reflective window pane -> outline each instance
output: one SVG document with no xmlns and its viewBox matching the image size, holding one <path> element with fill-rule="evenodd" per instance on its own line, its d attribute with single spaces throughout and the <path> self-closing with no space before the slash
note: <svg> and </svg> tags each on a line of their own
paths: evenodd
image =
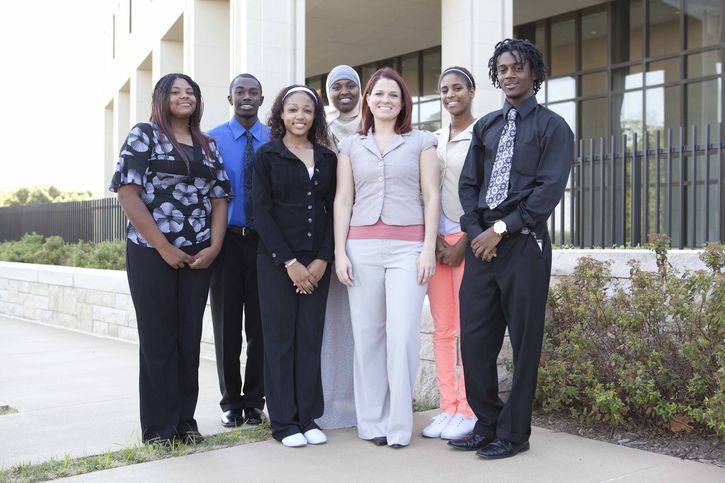
<svg viewBox="0 0 725 483">
<path fill-rule="evenodd" d="M 654 147 L 655 141 L 655 132 L 660 131 L 661 146 L 664 147 L 666 140 L 666 131 L 668 128 L 672 130 L 672 142 L 675 143 L 679 142 L 679 128 L 681 121 L 681 109 L 680 86 L 674 86 L 670 87 L 661 87 L 651 88 L 646 90 L 646 120 L 645 118 L 646 127 L 650 137 L 650 145 Z"/>
<path fill-rule="evenodd" d="M 612 90 L 617 91 L 641 88 L 642 86 L 642 70 L 640 65 L 634 65 L 636 66 L 631 66 L 612 70 Z"/>
<path fill-rule="evenodd" d="M 722 73 L 722 66 L 720 54 L 720 50 L 715 50 L 687 56 L 687 78 L 694 78 L 718 74 Z"/>
<path fill-rule="evenodd" d="M 401 73 L 411 93 L 414 102 L 418 102 L 419 90 L 419 70 L 418 53 L 409 55 L 402 57 L 402 71 Z"/>
<path fill-rule="evenodd" d="M 597 99 L 582 101 L 580 105 L 581 113 L 581 138 L 587 140 L 591 138 L 600 139 L 598 138 L 607 136 L 607 127 L 609 115 L 608 112 L 608 102 L 606 97 Z"/>
<path fill-rule="evenodd" d="M 644 19 L 642 1 L 616 1 L 612 3 L 613 15 L 613 20 L 611 40 L 612 60 L 615 63 L 637 60 L 642 58 L 643 48 L 643 31 Z"/>
<path fill-rule="evenodd" d="M 550 71 L 552 76 L 556 76 L 573 72 L 576 70 L 575 55 L 576 51 L 575 40 L 575 21 L 573 17 L 569 17 L 564 19 L 551 22 L 551 60 Z"/>
<path fill-rule="evenodd" d="M 426 100 L 435 99 L 440 105 L 438 91 L 438 80 L 441 73 L 441 53 L 440 49 L 436 49 L 436 50 L 424 53 L 423 56 L 423 91 L 421 94 L 421 101 Z"/>
<path fill-rule="evenodd" d="M 572 77 L 561 77 L 563 78 L 551 79 L 547 82 L 548 100 L 550 102 L 555 102 L 560 100 L 569 99 L 576 97 L 576 80 Z"/>
<path fill-rule="evenodd" d="M 720 108 L 722 103 L 721 92 L 721 79 L 714 79 L 709 81 L 690 83 L 685 86 L 687 110 L 685 124 L 687 132 L 690 132 L 691 126 L 696 125 L 701 132 L 706 124 L 715 124 L 722 120 Z"/>
<path fill-rule="evenodd" d="M 670 0 L 650 0 L 649 31 L 649 56 L 652 57 L 676 52 L 680 50 L 680 19 L 679 2 L 674 2 Z"/>
<path fill-rule="evenodd" d="M 613 95 L 611 104 L 612 112 L 611 120 L 612 124 L 611 132 L 618 140 L 624 133 L 630 139 L 633 133 L 642 134 L 643 121 L 642 110 L 642 90 Z"/>
<path fill-rule="evenodd" d="M 721 0 L 686 0 L 685 10 L 687 29 L 687 48 L 689 49 L 718 44 L 720 41 L 722 17 Z"/>
<path fill-rule="evenodd" d="M 577 129 L 576 122 L 576 103 L 573 101 L 552 104 L 549 104 L 547 107 L 554 112 L 560 115 L 567 123 L 572 130 L 574 134 L 575 139 L 578 139 Z"/>
<path fill-rule="evenodd" d="M 608 92 L 608 77 L 607 72 L 600 72 L 598 73 L 590 74 L 581 76 L 581 96 L 587 96 L 594 95 Z"/>
<path fill-rule="evenodd" d="M 581 69 L 584 70 L 603 66 L 607 65 L 608 41 L 607 29 L 608 15 L 606 10 L 604 10 L 582 15 L 581 24 Z"/>
<path fill-rule="evenodd" d="M 427 122 L 440 120 L 441 116 L 441 105 L 440 101 L 436 99 L 435 101 L 426 102 L 418 104 L 419 118 L 419 122 L 423 123 Z"/>
<path fill-rule="evenodd" d="M 658 62 L 648 63 L 647 72 L 645 75 L 647 85 L 649 86 L 678 81 L 680 77 L 680 58 L 679 57 Z"/>
</svg>

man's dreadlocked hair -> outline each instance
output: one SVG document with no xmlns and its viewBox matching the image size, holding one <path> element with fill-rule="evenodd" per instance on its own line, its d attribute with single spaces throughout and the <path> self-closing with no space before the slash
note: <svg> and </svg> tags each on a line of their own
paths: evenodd
<svg viewBox="0 0 725 483">
<path fill-rule="evenodd" d="M 538 92 L 545 78 L 547 71 L 544 61 L 543 56 L 536 46 L 528 40 L 516 39 L 510 39 L 508 38 L 497 43 L 493 54 L 488 63 L 489 71 L 489 76 L 494 87 L 499 88 L 497 62 L 499 57 L 504 53 L 508 52 L 521 63 L 529 62 L 531 71 L 536 77 L 533 85 L 534 93 Z"/>
</svg>

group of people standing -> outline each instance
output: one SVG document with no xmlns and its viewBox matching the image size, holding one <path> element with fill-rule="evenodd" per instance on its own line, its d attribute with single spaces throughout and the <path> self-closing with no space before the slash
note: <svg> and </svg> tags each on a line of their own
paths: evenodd
<svg viewBox="0 0 725 483">
<path fill-rule="evenodd" d="M 457 65 L 444 70 L 439 80 L 441 102 L 450 115 L 450 125 L 434 133 L 412 129 L 413 100 L 402 76 L 390 67 L 377 70 L 363 88 L 357 73 L 347 65 L 336 66 L 327 77 L 327 95 L 332 105 L 326 113 L 319 94 L 303 84 L 287 86 L 276 95 L 266 126 L 257 117 L 264 100 L 261 83 L 250 73 L 233 78 L 228 97 L 235 116 L 205 135 L 199 128 L 203 105 L 198 85 L 183 73 L 164 76 L 154 88 L 151 121 L 134 126 L 123 146 L 111 185 L 128 216 L 127 271 L 138 322 L 140 349 L 140 397 L 142 440 L 163 445 L 179 439 L 191 444 L 203 440 L 193 417 L 198 394 L 198 370 L 202 315 L 210 293 L 224 427 L 262 423 L 266 402 L 273 437 L 289 448 L 327 442 L 324 429 L 356 426 L 359 438 L 397 449 L 409 445 L 413 431 L 412 405 L 420 351 L 419 321 L 427 292 L 434 320 L 434 346 L 441 411 L 423 431 L 423 436 L 447 439 L 450 446 L 489 458 L 509 457 L 528 449 L 531 404 L 535 388 L 551 260 L 546 221 L 562 195 L 572 160 L 573 134 L 561 118 L 536 102 L 535 96 L 546 73 L 540 52 L 528 41 L 507 39 L 498 44 L 489 62 L 489 79 L 507 95 L 503 108 L 476 121 L 471 111 L 477 85 L 470 71 Z M 499 400 L 496 361 L 507 327 L 513 347 L 515 373 L 508 402 Z M 247 344 L 244 384 L 239 370 L 243 331 Z M 460 333 L 461 367 L 456 342 Z"/>
</svg>

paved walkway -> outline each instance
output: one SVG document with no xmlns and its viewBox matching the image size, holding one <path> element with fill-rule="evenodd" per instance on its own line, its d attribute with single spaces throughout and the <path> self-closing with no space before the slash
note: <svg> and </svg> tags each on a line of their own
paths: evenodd
<svg viewBox="0 0 725 483">
<path fill-rule="evenodd" d="M 541 429 L 534 428 L 531 450 L 510 460 L 483 461 L 470 454 L 448 449 L 441 441 L 415 437 L 409 447 L 397 451 L 358 440 L 353 430 L 330 431 L 328 445 L 289 450 L 273 440 L 88 474 L 66 479 L 70 481 L 128 482 L 165 481 L 188 482 L 265 481 L 316 482 L 339 481 L 405 481 L 579 482 L 725 482 L 725 469 Z M 20 413 L 0 417 L 0 466 L 8 467 L 21 462 L 38 462 L 54 457 L 90 455 L 120 448 L 138 440 L 137 399 L 137 346 L 130 344 L 0 316 L 0 404 L 16 407 Z M 216 371 L 213 362 L 202 361 L 200 373 L 200 394 L 197 415 L 201 432 L 206 434 L 220 432 Z M 416 414 L 416 434 L 433 413 Z"/>
</svg>

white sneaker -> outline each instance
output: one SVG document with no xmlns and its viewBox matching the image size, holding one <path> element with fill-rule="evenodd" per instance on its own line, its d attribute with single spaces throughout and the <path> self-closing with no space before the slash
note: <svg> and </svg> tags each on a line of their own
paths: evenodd
<svg viewBox="0 0 725 483">
<path fill-rule="evenodd" d="M 450 421 L 448 425 L 442 430 L 440 437 L 443 439 L 458 439 L 462 438 L 473 431 L 476 422 L 476 418 L 468 418 L 459 413 L 457 413 Z"/>
<path fill-rule="evenodd" d="M 313 445 L 323 444 L 327 442 L 327 438 L 325 434 L 319 429 L 315 429 L 307 430 L 304 434 L 304 438 L 308 444 Z"/>
<path fill-rule="evenodd" d="M 302 433 L 296 433 L 286 437 L 281 440 L 282 444 L 287 447 L 302 447 L 307 445 L 307 441 L 305 437 Z"/>
<path fill-rule="evenodd" d="M 443 429 L 447 427 L 452 418 L 452 416 L 446 412 L 442 412 L 436 416 L 431 419 L 431 423 L 423 429 L 422 434 L 425 437 L 433 438 L 437 438 L 441 436 Z"/>
</svg>

